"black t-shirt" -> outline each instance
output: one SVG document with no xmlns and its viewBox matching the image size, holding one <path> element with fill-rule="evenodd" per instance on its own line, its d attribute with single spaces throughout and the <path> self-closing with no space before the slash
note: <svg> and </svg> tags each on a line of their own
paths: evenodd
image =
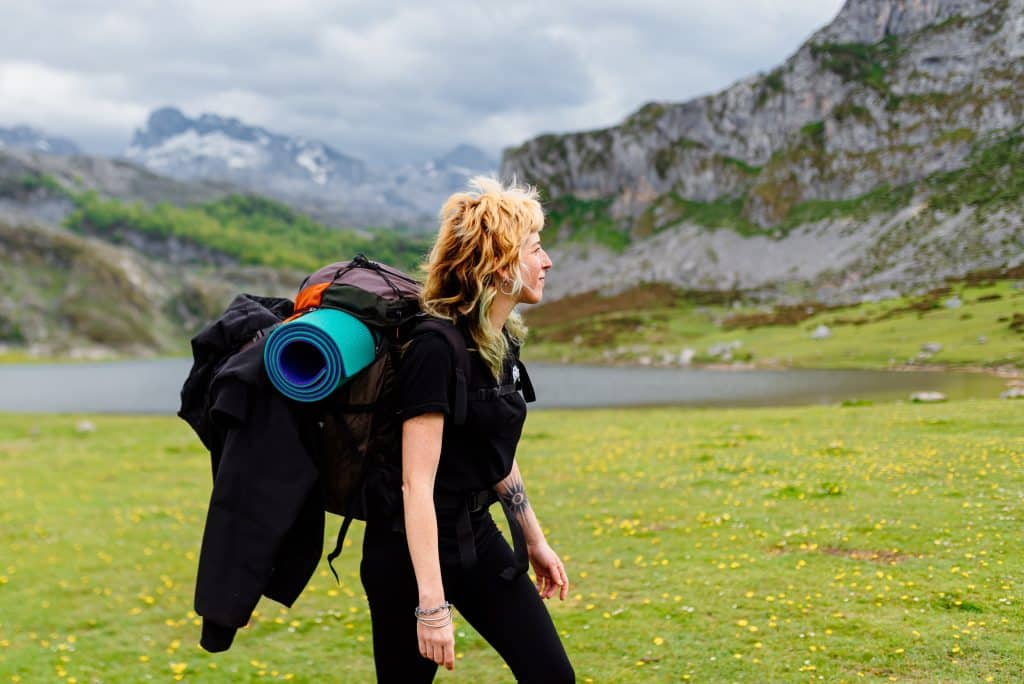
<svg viewBox="0 0 1024 684">
<path fill-rule="evenodd" d="M 474 390 L 512 383 L 514 362 L 510 356 L 504 364 L 501 384 L 497 381 L 477 351 L 471 338 L 464 333 L 470 359 L 466 424 L 456 426 L 451 419 L 454 387 L 454 353 L 447 341 L 438 333 L 427 333 L 415 337 L 404 350 L 398 380 L 398 416 L 401 421 L 426 413 L 437 412 L 445 415 L 441 452 L 435 487 L 438 492 L 465 494 L 491 488 L 507 476 L 511 469 L 526 415 L 526 403 L 519 391 L 486 399 L 473 399 Z"/>
</svg>

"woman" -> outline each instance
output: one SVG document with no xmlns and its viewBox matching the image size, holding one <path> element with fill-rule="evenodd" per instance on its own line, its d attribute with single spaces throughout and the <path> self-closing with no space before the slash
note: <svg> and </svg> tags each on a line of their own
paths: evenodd
<svg viewBox="0 0 1024 684">
<path fill-rule="evenodd" d="M 527 409 L 520 392 L 494 390 L 514 386 L 519 377 L 518 346 L 526 330 L 514 307 L 520 303 L 537 304 L 542 298 L 545 274 L 552 264 L 539 242 L 544 218 L 535 190 L 503 186 L 491 178 L 473 178 L 470 192 L 453 194 L 442 208 L 439 234 L 428 260 L 421 304 L 427 313 L 450 322 L 463 334 L 470 360 L 465 423 L 452 420 L 455 352 L 441 334 L 416 335 L 404 350 L 399 375 L 399 414 L 402 426 L 402 478 L 404 534 L 382 524 L 367 523 L 360 575 L 370 603 L 377 679 L 383 682 L 430 682 L 440 664 L 453 670 L 455 657 L 452 605 L 499 652 L 519 681 L 574 682 L 574 672 L 542 600 L 557 593 L 563 601 L 570 587 L 563 564 L 548 544 L 527 498 L 515 454 Z M 487 509 L 492 497 L 479 498 L 480 491 L 497 493 L 516 533 L 520 531 L 538 584 L 533 586 Z"/>
</svg>

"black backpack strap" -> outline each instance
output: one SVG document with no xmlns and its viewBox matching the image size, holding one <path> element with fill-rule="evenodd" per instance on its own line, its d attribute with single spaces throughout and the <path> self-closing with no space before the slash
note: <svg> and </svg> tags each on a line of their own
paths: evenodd
<svg viewBox="0 0 1024 684">
<path fill-rule="evenodd" d="M 327 556 L 328 566 L 339 585 L 340 579 L 333 565 L 333 561 L 341 554 L 345 537 L 354 517 L 350 514 L 345 516 L 339 530 L 334 548 Z M 340 431 L 344 433 L 344 438 L 352 444 L 356 444 L 357 440 L 345 420 L 342 419 L 335 422 Z M 365 462 L 365 456 L 360 450 L 360 460 Z M 360 477 L 360 485 L 365 475 L 364 471 L 364 475 Z"/>
<path fill-rule="evenodd" d="M 466 344 L 461 332 L 450 322 L 434 318 L 429 318 L 417 324 L 412 333 L 413 337 L 430 332 L 434 332 L 442 335 L 452 349 L 455 362 L 452 415 L 452 419 L 456 425 L 465 424 L 468 398 L 468 386 L 470 375 L 470 359 Z"/>
<path fill-rule="evenodd" d="M 339 576 L 333 566 L 333 561 L 341 554 L 345 537 L 353 519 L 352 515 L 348 515 L 344 519 L 338 533 L 334 549 L 330 553 L 327 558 L 329 567 L 338 584 L 340 584 Z"/>
<path fill-rule="evenodd" d="M 475 566 L 477 560 L 476 549 L 470 514 L 479 510 L 486 508 L 499 499 L 494 489 L 483 489 L 467 495 L 435 492 L 435 503 L 442 506 L 456 510 L 455 529 L 461 568 L 468 570 Z"/>
<path fill-rule="evenodd" d="M 506 396 L 521 390 L 525 401 L 529 403 L 536 400 L 535 391 L 525 365 L 518 357 L 518 348 L 514 349 L 513 382 L 506 384 L 473 390 L 469 394 L 469 399 L 482 401 L 491 400 Z"/>
<path fill-rule="evenodd" d="M 515 384 L 506 384 L 504 385 L 479 389 L 469 392 L 469 399 L 476 401 L 484 401 L 491 400 L 509 395 L 515 393 L 520 388 Z"/>
<path fill-rule="evenodd" d="M 507 581 L 512 581 L 527 571 L 529 567 L 528 554 L 524 531 L 515 513 L 508 504 L 499 497 L 493 488 L 464 495 L 435 493 L 435 502 L 443 506 L 456 509 L 455 529 L 461 567 L 468 570 L 475 566 L 477 559 L 476 549 L 470 514 L 490 505 L 496 501 L 500 503 L 508 523 L 513 542 L 514 558 L 512 564 L 502 570 L 498 575 Z"/>
</svg>

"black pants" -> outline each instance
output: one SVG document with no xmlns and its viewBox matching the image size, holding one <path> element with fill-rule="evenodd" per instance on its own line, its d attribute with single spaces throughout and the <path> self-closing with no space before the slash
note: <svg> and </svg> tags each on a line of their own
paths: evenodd
<svg viewBox="0 0 1024 684">
<path fill-rule="evenodd" d="M 575 675 L 546 607 L 528 576 L 522 575 L 510 582 L 499 577 L 499 572 L 513 563 L 513 551 L 487 515 L 487 521 L 493 530 L 478 536 L 477 563 L 472 569 L 464 569 L 457 563 L 442 563 L 442 578 L 446 598 L 458 611 L 500 654 L 519 682 L 575 682 Z M 378 683 L 416 683 L 433 681 L 438 665 L 419 654 L 416 621 L 412 611 L 418 604 L 418 590 L 405 536 L 381 526 L 368 525 L 365 533 L 361 570 L 361 579 L 369 601 L 372 623 L 374 656 Z"/>
</svg>

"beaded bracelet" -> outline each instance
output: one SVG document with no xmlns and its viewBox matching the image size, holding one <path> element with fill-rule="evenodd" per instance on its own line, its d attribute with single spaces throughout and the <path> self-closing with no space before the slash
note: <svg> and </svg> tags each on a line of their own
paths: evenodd
<svg viewBox="0 0 1024 684">
<path fill-rule="evenodd" d="M 452 607 L 450 603 L 447 602 L 435 608 L 427 609 L 415 608 L 414 612 L 417 622 L 425 627 L 437 629 L 445 627 L 452 624 Z"/>
<path fill-rule="evenodd" d="M 414 611 L 414 613 L 417 618 L 433 616 L 446 610 L 450 612 L 452 605 L 446 601 L 441 605 L 434 608 L 424 609 L 417 606 Z"/>
</svg>

